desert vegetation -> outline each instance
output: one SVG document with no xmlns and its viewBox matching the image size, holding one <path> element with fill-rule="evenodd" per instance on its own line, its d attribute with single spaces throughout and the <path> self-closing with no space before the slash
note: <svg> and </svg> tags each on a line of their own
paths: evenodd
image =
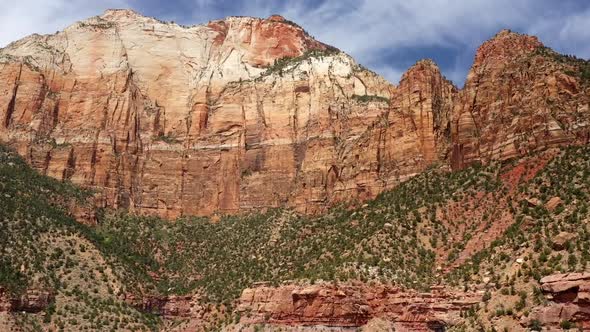
<svg viewBox="0 0 590 332">
<path fill-rule="evenodd" d="M 50 323 L 64 330 L 74 327 L 85 329 L 156 329 L 160 321 L 153 313 L 140 312 L 122 300 L 125 294 L 144 296 L 202 293 L 206 303 L 231 309 L 241 290 L 263 280 L 274 285 L 295 280 L 311 283 L 321 281 L 345 282 L 349 280 L 391 283 L 409 288 L 426 290 L 432 285 L 441 283 L 466 289 L 475 288 L 486 278 L 491 286 L 484 295 L 484 304 L 465 320 L 476 326 L 486 326 L 486 322 L 527 313 L 529 308 L 544 301 L 536 285 L 541 277 L 554 272 L 586 271 L 590 258 L 590 232 L 587 219 L 590 172 L 590 147 L 571 147 L 560 152 L 530 180 L 521 182 L 512 191 L 502 179 L 503 174 L 517 166 L 517 161 L 473 166 L 455 173 L 434 167 L 357 208 L 335 207 L 324 215 L 311 217 L 280 209 L 260 213 L 216 218 L 185 217 L 172 222 L 153 217 L 134 216 L 121 211 L 103 211 L 97 226 L 86 226 L 76 222 L 65 209 L 71 203 L 84 204 L 92 193 L 38 174 L 13 152 L 3 147 L 0 153 L 0 183 L 2 231 L 0 235 L 0 284 L 16 296 L 31 288 L 54 290 L 58 296 L 41 317 L 15 320 L 27 326 Z M 475 210 L 471 204 L 488 196 L 497 201 L 510 195 L 507 207 L 514 219 L 502 234 L 466 259 L 461 258 L 473 236 L 493 223 L 495 206 Z M 557 248 L 552 239 L 563 232 L 575 235 L 577 241 L 569 241 L 564 248 Z M 546 203 L 554 197 L 560 197 L 560 203 L 548 210 Z M 466 211 L 477 211 L 468 219 L 458 218 Z M 227 322 L 234 319 L 226 315 L 219 318 Z"/>
</svg>

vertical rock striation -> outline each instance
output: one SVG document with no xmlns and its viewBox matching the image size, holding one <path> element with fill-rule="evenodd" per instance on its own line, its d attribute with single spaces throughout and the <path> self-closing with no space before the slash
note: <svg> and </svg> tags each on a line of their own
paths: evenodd
<svg viewBox="0 0 590 332">
<path fill-rule="evenodd" d="M 336 202 L 367 199 L 419 172 L 443 155 L 448 127 L 448 110 L 453 89 L 431 62 L 420 63 L 406 75 L 399 89 L 356 64 L 352 58 L 311 38 L 303 29 L 279 16 L 262 19 L 231 17 L 199 26 L 186 27 L 149 18 L 127 10 L 109 10 L 102 15 L 79 22 L 54 35 L 46 36 L 33 35 L 10 45 L 0 52 L 0 117 L 3 121 L 0 139 L 11 144 L 36 168 L 45 174 L 99 189 L 103 205 L 171 218 L 183 215 L 203 215 L 217 212 L 228 213 L 267 207 L 290 206 L 305 212 L 317 212 Z"/>
<path fill-rule="evenodd" d="M 506 159 L 519 156 L 548 147 L 573 143 L 584 143 L 588 142 L 589 96 L 589 83 L 578 76 L 585 62 L 562 56 L 544 47 L 536 37 L 518 34 L 507 30 L 503 30 L 479 48 L 463 89 L 459 94 L 452 114 L 452 152 L 451 163 L 454 168 L 460 168 L 476 161 L 486 162 L 493 159 Z"/>
<path fill-rule="evenodd" d="M 319 212 L 336 203 L 369 199 L 438 162 L 449 163 L 457 169 L 474 162 L 513 157 L 549 146 L 588 141 L 588 83 L 576 75 L 584 62 L 562 57 L 544 47 L 536 38 L 504 31 L 480 47 L 464 89 L 459 92 L 430 60 L 420 61 L 405 73 L 398 87 L 355 63 L 351 57 L 310 37 L 302 28 L 278 15 L 264 19 L 233 17 L 189 27 L 159 21 L 128 10 L 108 10 L 102 15 L 79 22 L 58 33 L 46 36 L 32 35 L 0 49 L 0 140 L 12 146 L 43 174 L 98 189 L 100 205 L 170 218 L 186 215 L 207 215 L 285 206 L 309 213 Z"/>
</svg>

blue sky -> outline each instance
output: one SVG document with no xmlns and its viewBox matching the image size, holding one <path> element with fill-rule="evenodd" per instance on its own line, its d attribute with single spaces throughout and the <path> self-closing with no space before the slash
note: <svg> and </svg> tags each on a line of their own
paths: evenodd
<svg viewBox="0 0 590 332">
<path fill-rule="evenodd" d="M 337 47 L 355 57 L 359 62 L 396 83 L 404 71 L 416 61 L 422 58 L 433 58 L 439 65 L 444 75 L 461 86 L 472 62 L 477 47 L 504 27 L 519 32 L 537 35 L 547 45 L 562 53 L 573 54 L 582 58 L 590 58 L 590 0 L 387 0 L 302 0 L 298 1 L 260 0 L 80 0 L 22 0 L 14 1 L 2 0 L 0 4 L 0 46 L 33 33 L 53 33 L 78 20 L 99 14 L 108 8 L 132 8 L 145 15 L 189 25 L 201 23 L 231 15 L 265 17 L 276 13 L 298 23 L 319 40 Z"/>
</svg>

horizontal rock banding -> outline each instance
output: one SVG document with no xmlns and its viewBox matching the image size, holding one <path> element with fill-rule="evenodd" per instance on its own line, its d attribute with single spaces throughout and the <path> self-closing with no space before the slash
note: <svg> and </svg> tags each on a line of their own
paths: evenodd
<svg viewBox="0 0 590 332">
<path fill-rule="evenodd" d="M 563 322 L 569 322 L 575 324 L 580 328 L 585 330 L 590 328 L 590 273 L 567 273 L 547 276 L 540 280 L 541 285 L 541 289 L 545 295 L 550 301 L 547 306 L 536 308 L 531 314 L 528 321 L 530 322 L 536 320 L 546 327 L 559 328 Z"/>
<path fill-rule="evenodd" d="M 271 287 L 261 285 L 243 291 L 239 301 L 238 311 L 242 313 L 241 322 L 247 324 L 257 324 L 261 323 L 281 325 L 322 325 L 338 327 L 358 327 L 367 324 L 371 319 L 380 318 L 393 322 L 396 329 L 415 331 L 430 331 L 438 327 L 444 327 L 453 325 L 460 321 L 461 312 L 465 311 L 481 301 L 481 295 L 474 293 L 454 292 L 435 287 L 428 293 L 402 290 L 396 287 L 382 285 L 348 284 L 318 284 L 305 286 L 290 285 Z"/>
<path fill-rule="evenodd" d="M 370 199 L 439 161 L 460 168 L 475 162 L 510 158 L 550 146 L 588 142 L 589 85 L 566 73 L 577 68 L 574 61 L 556 61 L 536 38 L 503 31 L 480 47 L 463 91 L 444 78 L 432 60 L 420 61 L 404 74 L 398 87 L 356 64 L 351 57 L 311 38 L 301 27 L 276 15 L 266 19 L 231 17 L 198 26 L 186 27 L 145 17 L 129 10 L 109 10 L 100 16 L 84 20 L 50 36 L 34 35 L 11 44 L 0 52 L 0 140 L 10 144 L 38 170 L 50 176 L 98 189 L 100 205 L 170 218 L 247 211 L 286 206 L 308 213 L 320 212 L 338 202 Z"/>
</svg>

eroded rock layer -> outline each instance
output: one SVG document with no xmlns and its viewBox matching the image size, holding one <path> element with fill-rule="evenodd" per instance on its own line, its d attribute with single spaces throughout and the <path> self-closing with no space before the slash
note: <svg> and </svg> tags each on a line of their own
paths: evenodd
<svg viewBox="0 0 590 332">
<path fill-rule="evenodd" d="M 207 215 L 285 206 L 309 213 L 319 212 L 338 202 L 369 199 L 438 162 L 449 163 L 457 169 L 474 162 L 510 158 L 546 147 L 588 141 L 589 83 L 578 75 L 584 62 L 564 59 L 544 48 L 536 38 L 504 31 L 480 47 L 463 91 L 458 91 L 430 60 L 420 61 L 404 74 L 398 87 L 360 66 L 347 55 L 310 37 L 301 27 L 277 15 L 266 19 L 232 17 L 189 28 L 148 18 L 128 10 L 110 10 L 99 16 L 81 21 L 51 36 L 29 36 L 0 50 L 0 140 L 11 145 L 42 173 L 99 190 L 99 201 L 105 206 L 173 218 L 183 215 Z"/>
<path fill-rule="evenodd" d="M 452 164 L 456 169 L 477 161 L 486 162 L 493 159 L 506 159 L 520 156 L 552 146 L 588 142 L 588 127 L 590 94 L 588 78 L 579 78 L 581 73 L 587 70 L 587 62 L 570 57 L 560 55 L 548 49 L 535 37 L 523 35 L 504 30 L 479 48 L 463 89 L 456 98 L 452 118 Z"/>
<path fill-rule="evenodd" d="M 172 218 L 182 215 L 226 213 L 269 207 L 290 206 L 306 212 L 320 211 L 335 202 L 369 198 L 419 172 L 443 155 L 454 88 L 451 83 L 443 79 L 435 65 L 428 62 L 420 63 L 406 74 L 399 89 L 359 66 L 348 56 L 314 40 L 298 26 L 276 15 L 266 20 L 232 17 L 201 26 L 185 27 L 148 18 L 126 10 L 109 10 L 101 16 L 81 21 L 51 36 L 34 35 L 9 45 L 0 52 L 0 117 L 2 121 L 0 139 L 10 143 L 36 168 L 48 175 L 99 189 L 106 206 Z"/>
<path fill-rule="evenodd" d="M 536 308 L 529 317 L 528 322 L 537 321 L 543 326 L 559 330 L 565 321 L 566 322 L 577 325 L 579 329 L 586 330 L 590 329 L 590 273 L 568 273 L 566 274 L 558 274 L 545 277 L 540 280 L 542 290 L 549 302 L 546 306 Z"/>
<path fill-rule="evenodd" d="M 309 286 L 288 285 L 275 288 L 262 285 L 254 288 L 243 290 L 238 309 L 242 314 L 241 322 L 245 324 L 302 325 L 322 325 L 334 327 L 361 327 L 374 318 L 380 318 L 392 322 L 396 331 L 432 331 L 454 325 L 461 320 L 461 312 L 466 311 L 472 306 L 481 301 L 481 295 L 473 293 L 456 293 L 439 288 L 433 288 L 432 292 L 424 293 L 413 291 L 405 291 L 395 287 L 380 285 L 369 286 L 365 284 L 347 285 L 318 284 Z"/>
</svg>

